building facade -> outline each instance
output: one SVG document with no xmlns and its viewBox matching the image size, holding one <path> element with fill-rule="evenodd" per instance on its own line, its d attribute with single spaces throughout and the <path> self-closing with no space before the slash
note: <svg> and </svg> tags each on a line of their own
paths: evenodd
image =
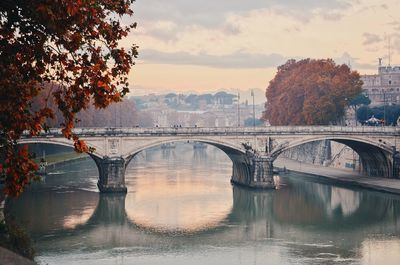
<svg viewBox="0 0 400 265">
<path fill-rule="evenodd" d="M 389 105 L 400 104 L 400 66 L 379 66 L 378 70 L 378 74 L 372 75 L 364 75 L 360 77 L 363 82 L 364 93 L 370 98 L 371 102 L 371 106 L 376 106 Z"/>
</svg>

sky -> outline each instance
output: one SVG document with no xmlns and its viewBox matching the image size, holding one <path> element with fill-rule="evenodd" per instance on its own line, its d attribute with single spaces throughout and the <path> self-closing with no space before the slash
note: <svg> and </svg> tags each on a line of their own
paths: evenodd
<svg viewBox="0 0 400 265">
<path fill-rule="evenodd" d="M 387 66 L 390 42 L 391 65 L 400 65 L 400 0 L 208 0 L 137 0 L 133 5 L 135 15 L 129 20 L 137 22 L 138 26 L 121 44 L 128 46 L 134 43 L 139 45 L 139 57 L 130 75 L 131 96 L 153 93 L 161 93 L 173 91 L 181 93 L 195 92 L 199 93 L 216 92 L 220 90 L 239 91 L 249 91 L 254 88 L 265 90 L 276 72 L 276 68 L 290 59 L 315 58 L 332 58 L 338 63 L 346 63 L 361 74 L 377 73 L 378 58 L 383 58 L 383 64 Z"/>
</svg>

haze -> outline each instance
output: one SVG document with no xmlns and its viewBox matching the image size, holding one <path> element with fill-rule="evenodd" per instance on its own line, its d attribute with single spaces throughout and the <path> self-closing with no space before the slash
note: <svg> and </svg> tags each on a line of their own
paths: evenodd
<svg viewBox="0 0 400 265">
<path fill-rule="evenodd" d="M 388 36 L 390 36 L 392 65 L 399 59 L 400 45 L 400 0 L 379 1 L 367 0 L 304 0 L 300 1 L 286 0 L 271 0 L 267 1 L 257 0 L 242 1 L 236 0 L 205 0 L 201 1 L 185 0 L 137 0 L 134 4 L 135 15 L 132 19 L 137 22 L 138 26 L 125 41 L 124 45 L 135 43 L 140 46 L 139 57 L 130 77 L 132 88 L 131 95 L 167 92 L 171 91 L 187 93 L 192 92 L 202 93 L 222 90 L 247 90 L 253 88 L 265 89 L 276 72 L 276 68 L 290 58 L 333 58 L 338 63 L 346 63 L 362 74 L 375 73 L 378 65 L 378 58 L 383 58 L 383 63 L 388 65 Z"/>
</svg>

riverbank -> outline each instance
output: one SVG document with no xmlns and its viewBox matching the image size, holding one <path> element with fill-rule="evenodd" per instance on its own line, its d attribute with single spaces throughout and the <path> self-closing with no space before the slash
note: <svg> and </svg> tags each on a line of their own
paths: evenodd
<svg viewBox="0 0 400 265">
<path fill-rule="evenodd" d="M 2 247 L 0 247 L 0 262 L 1 264 L 14 265 L 36 265 L 36 263 L 17 254 L 9 250 Z"/>
<path fill-rule="evenodd" d="M 87 159 L 88 157 L 89 156 L 85 153 L 78 153 L 74 151 L 72 152 L 59 153 L 51 155 L 47 155 L 45 159 L 47 163 L 46 170 L 54 170 L 56 167 L 65 166 L 71 163 L 81 160 Z M 33 160 L 38 164 L 40 164 L 40 158 L 37 158 Z"/>
<path fill-rule="evenodd" d="M 371 177 L 367 177 L 360 174 L 358 172 L 347 170 L 332 168 L 316 165 L 304 163 L 288 159 L 283 158 L 279 158 L 274 162 L 274 166 L 281 171 L 285 168 L 289 171 L 307 174 L 311 176 L 309 177 L 320 179 L 334 184 L 347 185 L 375 190 L 380 191 L 392 193 L 400 195 L 400 179 L 394 179 Z"/>
</svg>

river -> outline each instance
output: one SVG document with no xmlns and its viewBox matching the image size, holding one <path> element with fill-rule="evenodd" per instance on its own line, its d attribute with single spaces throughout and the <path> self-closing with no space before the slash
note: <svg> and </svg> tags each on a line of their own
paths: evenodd
<svg viewBox="0 0 400 265">
<path fill-rule="evenodd" d="M 175 264 L 334 264 L 397 264 L 400 259 L 400 197 L 383 193 L 335 186 L 304 180 L 301 175 L 275 176 L 279 184 L 277 191 L 255 191 L 230 185 L 232 165 L 228 157 L 221 151 L 211 146 L 203 149 L 195 149 L 189 144 L 177 144 L 175 148 L 147 150 L 137 155 L 127 168 L 126 179 L 128 190 L 127 195 L 99 194 L 96 186 L 98 173 L 95 164 L 90 158 L 52 172 L 40 183 L 36 183 L 17 200 L 10 201 L 6 206 L 31 235 L 37 255 L 35 260 L 40 264 Z"/>
</svg>

